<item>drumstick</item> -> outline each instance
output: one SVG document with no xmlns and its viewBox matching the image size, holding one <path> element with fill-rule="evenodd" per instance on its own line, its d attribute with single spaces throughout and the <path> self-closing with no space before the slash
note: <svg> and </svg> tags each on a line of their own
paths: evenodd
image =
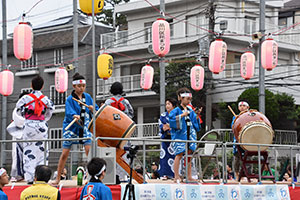
<svg viewBox="0 0 300 200">
<path fill-rule="evenodd" d="M 229 109 L 235 117 L 237 116 L 229 105 L 228 106 Z"/>
<path fill-rule="evenodd" d="M 74 118 L 70 124 L 65 128 L 66 131 L 79 119 L 75 118 Z"/>
<path fill-rule="evenodd" d="M 87 107 L 90 107 L 88 105 L 73 97 L 72 99 L 81 104 Z"/>
</svg>

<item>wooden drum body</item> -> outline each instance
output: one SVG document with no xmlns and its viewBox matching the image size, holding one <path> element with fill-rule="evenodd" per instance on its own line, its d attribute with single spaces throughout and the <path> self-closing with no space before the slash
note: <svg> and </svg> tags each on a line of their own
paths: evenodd
<svg viewBox="0 0 300 200">
<path fill-rule="evenodd" d="M 95 137 L 105 137 L 126 138 L 131 137 L 132 134 L 135 130 L 136 126 L 135 124 L 126 114 L 119 110 L 111 106 L 107 105 L 104 104 L 96 113 L 95 120 L 96 118 L 96 132 Z M 101 140 L 102 142 L 103 143 L 109 146 L 118 148 L 123 149 L 124 145 L 128 142 L 127 141 L 115 140 Z M 93 120 L 91 120 L 91 121 L 88 128 L 92 133 L 93 131 Z"/>
<path fill-rule="evenodd" d="M 256 110 L 248 110 L 250 111 L 245 111 L 241 113 L 236 118 L 232 127 L 237 142 L 241 143 L 268 144 L 272 144 L 273 140 L 274 134 L 271 123 L 270 122 L 265 115 L 261 113 Z M 244 150 L 251 151 L 258 151 L 258 146 L 253 146 L 241 145 L 241 146 Z M 260 149 L 262 151 L 266 151 L 268 147 L 266 146 L 261 146 Z"/>
</svg>

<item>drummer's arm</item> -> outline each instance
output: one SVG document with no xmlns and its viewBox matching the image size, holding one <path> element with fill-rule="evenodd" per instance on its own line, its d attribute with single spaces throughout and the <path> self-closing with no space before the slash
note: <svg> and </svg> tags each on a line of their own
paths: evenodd
<svg viewBox="0 0 300 200">
<path fill-rule="evenodd" d="M 68 98 L 65 105 L 65 114 L 67 118 L 73 120 L 73 116 L 76 115 L 78 115 L 75 110 L 74 107 L 75 109 L 75 104 L 74 104 L 70 101 L 72 100 Z"/>
<path fill-rule="evenodd" d="M 181 113 L 179 113 L 177 109 L 173 109 L 170 113 L 169 116 L 169 120 L 170 128 L 178 129 L 182 129 L 181 122 Z"/>
<path fill-rule="evenodd" d="M 197 118 L 197 116 L 195 112 L 192 112 L 191 117 L 192 115 L 192 120 L 191 118 L 193 125 L 193 126 L 197 132 L 199 132 L 201 128 L 200 120 L 201 119 Z"/>
</svg>

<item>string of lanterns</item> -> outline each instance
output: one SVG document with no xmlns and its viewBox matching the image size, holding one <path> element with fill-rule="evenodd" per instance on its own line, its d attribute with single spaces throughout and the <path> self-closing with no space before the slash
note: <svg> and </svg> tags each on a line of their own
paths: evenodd
<svg viewBox="0 0 300 200">
<path fill-rule="evenodd" d="M 31 25 L 27 22 L 20 22 L 14 29 L 13 38 L 14 56 L 21 61 L 25 61 L 31 58 L 33 48 L 33 35 Z M 170 52 L 170 24 L 163 18 L 158 18 L 152 25 L 152 44 L 153 52 L 159 57 L 164 57 Z M 209 70 L 215 74 L 218 74 L 224 70 L 226 65 L 227 51 L 227 44 L 222 39 L 218 38 L 210 44 L 209 55 Z M 262 67 L 269 71 L 275 68 L 278 62 L 278 44 L 273 39 L 269 38 L 263 42 L 261 47 Z M 240 64 L 240 69 L 241 75 L 246 81 L 253 77 L 255 66 L 255 56 L 252 52 L 248 51 L 241 55 Z M 99 77 L 105 80 L 111 77 L 113 70 L 113 57 L 106 53 L 102 53 L 97 60 L 97 72 Z M 13 93 L 14 75 L 9 69 L 5 69 L 0 74 L 0 93 L 5 96 L 9 96 Z M 197 64 L 190 70 L 190 81 L 192 89 L 198 91 L 203 88 L 204 80 L 204 68 Z M 55 73 L 55 87 L 58 93 L 62 93 L 66 92 L 68 88 L 68 71 L 63 67 L 59 67 Z M 145 90 L 149 90 L 152 86 L 153 82 L 154 70 L 150 64 L 146 64 L 141 70 L 140 86 Z M 92 12 L 92 0 L 79 0 L 80 10 L 90 16 Z M 94 10 L 95 14 L 101 13 L 104 6 L 104 0 L 94 0 Z"/>
</svg>

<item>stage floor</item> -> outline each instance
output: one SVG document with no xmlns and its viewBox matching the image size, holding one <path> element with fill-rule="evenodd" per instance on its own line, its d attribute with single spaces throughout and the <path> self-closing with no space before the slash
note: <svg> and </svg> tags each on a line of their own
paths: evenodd
<svg viewBox="0 0 300 200">
<path fill-rule="evenodd" d="M 274 200 L 279 199 L 291 199 L 293 200 L 300 199 L 300 185 L 296 184 L 293 188 L 290 182 L 278 182 L 274 184 L 270 181 L 263 181 L 261 185 L 258 185 L 257 182 L 250 183 L 243 181 L 240 183 L 231 180 L 226 184 L 221 184 L 217 181 L 207 180 L 203 183 L 195 183 L 191 184 L 187 183 L 181 183 L 179 184 L 175 183 L 171 180 L 148 180 L 148 183 L 144 184 L 135 184 L 135 195 L 137 200 L 161 200 L 184 199 L 188 200 L 193 199 L 242 199 L 240 200 L 249 199 L 270 199 Z M 66 181 L 61 181 L 61 192 L 62 200 L 78 200 L 83 186 L 76 186 L 77 182 L 74 180 L 68 180 Z M 10 200 L 19 200 L 21 192 L 26 188 L 30 186 L 23 182 L 18 182 L 16 183 L 10 183 L 4 187 L 4 191 L 8 196 Z M 125 191 L 126 183 L 119 185 L 108 185 L 112 192 L 114 200 L 121 200 Z"/>
</svg>

